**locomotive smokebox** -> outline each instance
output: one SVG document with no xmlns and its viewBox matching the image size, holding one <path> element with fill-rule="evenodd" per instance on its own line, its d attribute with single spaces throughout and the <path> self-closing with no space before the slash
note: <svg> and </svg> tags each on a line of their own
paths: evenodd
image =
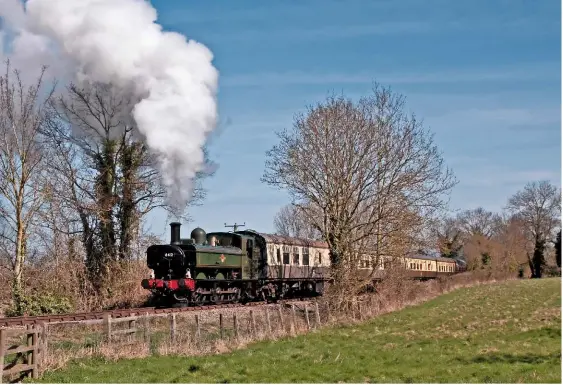
<svg viewBox="0 0 563 385">
<path fill-rule="evenodd" d="M 180 236 L 180 231 L 181 223 L 177 222 L 172 222 L 174 223 L 170 223 L 171 231 L 171 239 L 170 243 L 174 245 L 180 244 L 181 243 Z"/>
</svg>

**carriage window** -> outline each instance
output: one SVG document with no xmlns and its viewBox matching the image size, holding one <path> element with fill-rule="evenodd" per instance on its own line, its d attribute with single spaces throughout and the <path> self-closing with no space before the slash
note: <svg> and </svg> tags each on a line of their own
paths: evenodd
<svg viewBox="0 0 563 385">
<path fill-rule="evenodd" d="M 283 264 L 284 264 L 288 265 L 290 262 L 290 247 L 288 246 L 283 246 Z"/>
<path fill-rule="evenodd" d="M 277 248 L 276 252 L 277 250 L 276 256 L 277 264 L 281 264 L 281 252 L 280 248 Z"/>
<path fill-rule="evenodd" d="M 298 247 L 294 247 L 293 250 L 293 262 L 291 262 L 295 265 L 299 265 L 299 249 Z"/>
<path fill-rule="evenodd" d="M 303 250 L 303 265 L 308 266 L 309 264 L 309 249 L 306 247 L 304 247 Z"/>
</svg>

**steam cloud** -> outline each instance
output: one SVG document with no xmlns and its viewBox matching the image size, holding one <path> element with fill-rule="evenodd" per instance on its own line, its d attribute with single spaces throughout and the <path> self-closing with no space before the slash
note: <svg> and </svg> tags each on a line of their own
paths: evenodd
<svg viewBox="0 0 563 385">
<path fill-rule="evenodd" d="M 176 209 L 183 207 L 192 197 L 194 178 L 205 166 L 203 147 L 210 132 L 215 128 L 217 121 L 216 97 L 218 73 L 212 64 L 213 54 L 205 46 L 174 32 L 166 32 L 156 23 L 157 12 L 149 3 L 143 0 L 28 0 L 24 8 L 18 0 L 0 0 L 0 17 L 13 33 L 12 54 L 25 62 L 35 55 L 34 59 L 50 65 L 57 60 L 56 67 L 80 81 L 101 82 L 122 89 L 132 89 L 140 101 L 133 107 L 132 114 L 140 132 L 157 158 L 160 171 L 169 196 L 169 203 Z M 64 58 L 54 54 L 48 46 L 52 43 Z M 0 48 L 4 39 L 0 32 Z"/>
</svg>

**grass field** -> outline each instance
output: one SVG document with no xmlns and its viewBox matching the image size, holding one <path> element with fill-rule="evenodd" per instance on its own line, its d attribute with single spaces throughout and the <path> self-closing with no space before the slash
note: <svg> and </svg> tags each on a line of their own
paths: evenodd
<svg viewBox="0 0 563 385">
<path fill-rule="evenodd" d="M 42 382 L 96 383 L 191 382 L 205 383 L 254 382 L 278 383 L 307 382 L 423 382 L 427 383 L 440 382 L 538 382 L 561 383 L 561 279 L 543 279 L 514 281 L 484 285 L 455 291 L 418 306 L 382 316 L 360 325 L 329 328 L 303 336 L 276 341 L 256 343 L 243 350 L 227 354 L 201 357 L 155 356 L 145 359 L 120 360 L 115 362 L 93 359 L 74 362 L 65 369 L 49 373 L 42 378 Z"/>
</svg>

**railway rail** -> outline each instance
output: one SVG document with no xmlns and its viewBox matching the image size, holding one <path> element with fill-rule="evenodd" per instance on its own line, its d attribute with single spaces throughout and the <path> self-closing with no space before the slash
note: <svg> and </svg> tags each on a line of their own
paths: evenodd
<svg viewBox="0 0 563 385">
<path fill-rule="evenodd" d="M 266 301 L 260 301 L 244 304 L 233 303 L 210 305 L 187 307 L 176 307 L 164 308 L 146 307 L 126 309 L 118 309 L 101 311 L 63 314 L 34 316 L 24 316 L 0 318 L 0 327 L 8 327 L 34 325 L 45 323 L 77 323 L 84 321 L 103 319 L 105 314 L 109 314 L 113 318 L 118 318 L 134 316 L 176 313 L 200 311 L 206 311 L 220 309 L 226 309 L 252 307 L 267 305 Z M 293 299 L 279 301 L 276 303 L 281 304 L 309 300 L 311 298 L 295 298 Z"/>
</svg>

